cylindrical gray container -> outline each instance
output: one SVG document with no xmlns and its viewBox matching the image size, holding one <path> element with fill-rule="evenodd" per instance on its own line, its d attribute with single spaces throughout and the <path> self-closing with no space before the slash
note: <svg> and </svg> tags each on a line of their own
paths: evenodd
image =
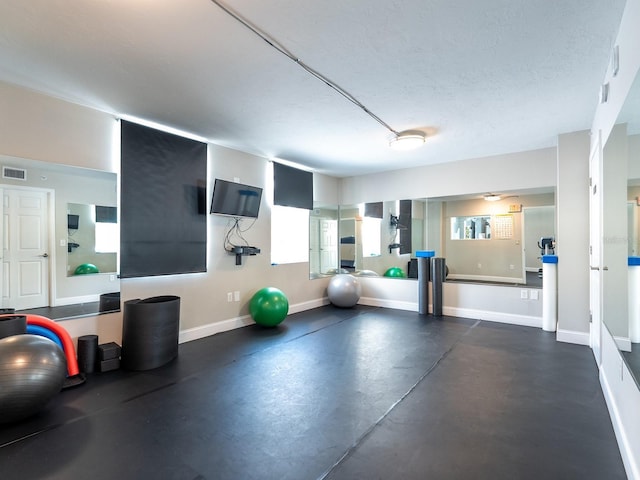
<svg viewBox="0 0 640 480">
<path fill-rule="evenodd" d="M 442 316 L 443 302 L 443 283 L 446 276 L 446 272 L 445 259 L 440 257 L 433 257 L 431 263 L 432 298 L 433 314 L 435 316 Z"/>
<path fill-rule="evenodd" d="M 139 300 L 139 299 L 124 302 L 121 360 L 122 367 L 131 370 L 148 370 L 162 366 L 178 356 L 178 343 L 180 308 L 180 297 L 174 296 L 160 296 Z"/>
<path fill-rule="evenodd" d="M 418 257 L 417 261 L 418 265 L 418 291 L 419 313 L 421 315 L 427 315 L 428 311 L 429 297 L 428 292 L 430 272 L 430 257 Z"/>
</svg>

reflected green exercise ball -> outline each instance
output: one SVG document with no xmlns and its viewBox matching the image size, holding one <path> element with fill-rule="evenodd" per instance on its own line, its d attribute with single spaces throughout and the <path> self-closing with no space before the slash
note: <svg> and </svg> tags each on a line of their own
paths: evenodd
<svg viewBox="0 0 640 480">
<path fill-rule="evenodd" d="M 75 269 L 74 275 L 88 274 L 99 273 L 99 269 L 93 264 L 89 263 L 85 263 L 80 265 Z"/>
<path fill-rule="evenodd" d="M 403 270 L 399 267 L 389 267 L 384 274 L 385 278 L 386 277 L 405 278 L 405 274 Z"/>
<path fill-rule="evenodd" d="M 266 287 L 257 291 L 251 299 L 249 306 L 251 316 L 257 324 L 268 327 L 273 327 L 279 324 L 284 320 L 288 313 L 289 306 L 288 299 L 282 291 L 274 287 Z"/>
</svg>

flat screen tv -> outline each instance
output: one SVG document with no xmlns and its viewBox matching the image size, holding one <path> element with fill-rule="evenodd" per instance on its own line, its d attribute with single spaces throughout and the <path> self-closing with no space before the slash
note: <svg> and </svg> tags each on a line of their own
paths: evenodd
<svg viewBox="0 0 640 480">
<path fill-rule="evenodd" d="M 247 185 L 239 183 L 231 182 L 216 178 L 214 184 L 211 208 L 209 213 L 237 217 L 244 217 L 257 218 L 260 206 L 262 193 L 262 188 Z"/>
<path fill-rule="evenodd" d="M 73 230 L 77 230 L 79 227 L 79 215 L 69 214 L 68 215 L 68 229 Z"/>
</svg>

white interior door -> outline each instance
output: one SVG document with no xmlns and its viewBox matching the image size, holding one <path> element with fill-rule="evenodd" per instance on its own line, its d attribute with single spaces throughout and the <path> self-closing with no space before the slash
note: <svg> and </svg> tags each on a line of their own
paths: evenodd
<svg viewBox="0 0 640 480">
<path fill-rule="evenodd" d="M 48 215 L 47 192 L 33 189 L 3 189 L 3 207 L 2 238 L 3 242 L 2 269 L 0 277 L 2 296 L 2 306 L 14 308 L 18 310 L 49 306 L 49 294 Z"/>
<path fill-rule="evenodd" d="M 601 180 L 602 176 L 602 155 L 601 142 L 599 138 L 596 150 L 592 154 L 590 160 L 590 193 L 589 197 L 590 227 L 590 310 L 591 319 L 590 340 L 597 364 L 600 365 L 601 359 L 602 301 L 602 245 L 601 245 L 603 218 L 602 184 Z"/>
<path fill-rule="evenodd" d="M 309 266 L 311 275 L 321 273 L 320 266 L 320 238 L 319 229 L 320 219 L 312 216 L 310 219 L 309 252 Z"/>
<path fill-rule="evenodd" d="M 337 220 L 326 219 L 322 219 L 320 223 L 320 272 L 325 273 L 338 267 L 337 251 L 338 247 L 338 243 Z"/>
</svg>

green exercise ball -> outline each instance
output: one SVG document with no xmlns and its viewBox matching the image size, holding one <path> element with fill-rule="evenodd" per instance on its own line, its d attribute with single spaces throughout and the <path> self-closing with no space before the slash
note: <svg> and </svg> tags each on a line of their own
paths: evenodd
<svg viewBox="0 0 640 480">
<path fill-rule="evenodd" d="M 257 291 L 251 299 L 249 307 L 250 313 L 253 319 L 257 324 L 268 327 L 272 327 L 276 326 L 284 320 L 288 313 L 289 306 L 287 297 L 282 291 L 274 287 L 266 287 Z"/>
<path fill-rule="evenodd" d="M 75 269 L 74 275 L 90 274 L 99 273 L 99 269 L 93 264 L 89 263 L 85 263 L 80 265 Z"/>
<path fill-rule="evenodd" d="M 384 274 L 385 277 L 404 278 L 405 274 L 403 270 L 399 267 L 389 267 Z"/>
</svg>

